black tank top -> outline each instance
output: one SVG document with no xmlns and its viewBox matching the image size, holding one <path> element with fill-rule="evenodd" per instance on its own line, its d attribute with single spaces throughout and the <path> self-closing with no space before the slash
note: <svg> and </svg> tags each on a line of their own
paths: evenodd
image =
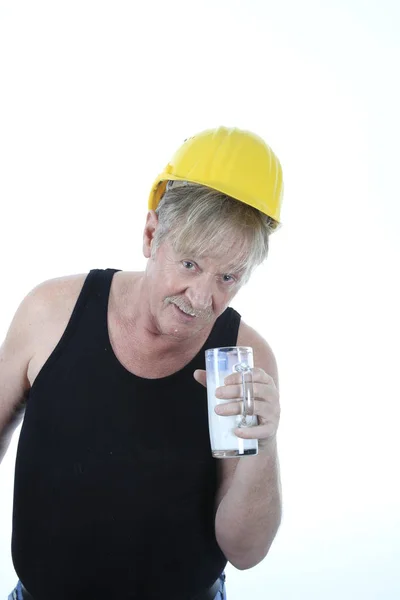
<svg viewBox="0 0 400 600">
<path fill-rule="evenodd" d="M 214 520 L 217 460 L 212 458 L 209 441 L 206 390 L 192 378 L 194 369 L 205 368 L 204 352 L 206 348 L 235 345 L 241 316 L 230 307 L 218 318 L 209 337 L 198 355 L 180 371 L 160 379 L 146 379 L 136 376 L 123 367 L 112 350 L 107 329 L 108 298 L 115 269 L 89 271 L 65 332 L 38 375 L 30 391 L 17 450 L 14 488 L 12 554 L 15 571 L 35 600 L 128 599 L 188 600 L 212 584 L 227 564 L 215 538 Z"/>
</svg>

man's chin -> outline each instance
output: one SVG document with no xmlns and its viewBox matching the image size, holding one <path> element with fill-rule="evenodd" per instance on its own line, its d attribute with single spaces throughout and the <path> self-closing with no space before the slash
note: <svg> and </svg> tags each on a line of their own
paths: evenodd
<svg viewBox="0 0 400 600">
<path fill-rule="evenodd" d="M 204 329 L 210 327 L 211 322 L 206 322 L 205 320 L 195 316 L 187 315 L 175 305 L 171 304 L 171 310 L 167 310 L 168 318 L 166 319 L 166 313 L 164 313 L 163 327 L 164 333 L 178 339 L 185 339 L 199 333 Z"/>
</svg>

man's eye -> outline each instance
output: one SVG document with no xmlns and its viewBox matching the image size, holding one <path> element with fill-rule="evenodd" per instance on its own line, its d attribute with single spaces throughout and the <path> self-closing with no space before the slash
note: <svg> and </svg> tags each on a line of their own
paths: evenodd
<svg viewBox="0 0 400 600">
<path fill-rule="evenodd" d="M 183 261 L 183 265 L 186 269 L 191 270 L 194 268 L 194 263 L 190 261 Z"/>
<path fill-rule="evenodd" d="M 222 278 L 224 282 L 233 282 L 237 280 L 233 277 L 233 276 L 225 274 Z"/>
</svg>

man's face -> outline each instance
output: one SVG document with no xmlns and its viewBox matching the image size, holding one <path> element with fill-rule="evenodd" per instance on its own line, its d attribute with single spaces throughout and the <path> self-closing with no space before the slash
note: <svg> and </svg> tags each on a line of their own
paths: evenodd
<svg viewBox="0 0 400 600">
<path fill-rule="evenodd" d="M 217 250 L 210 251 L 209 256 L 200 258 L 189 254 L 178 254 L 167 239 L 158 249 L 154 257 L 149 259 L 146 271 L 150 301 L 150 311 L 154 326 L 161 333 L 182 339 L 189 338 L 206 328 L 209 329 L 218 317 L 222 314 L 241 287 L 241 280 L 244 274 L 234 269 L 239 257 L 243 254 L 243 241 L 222 241 Z"/>
</svg>

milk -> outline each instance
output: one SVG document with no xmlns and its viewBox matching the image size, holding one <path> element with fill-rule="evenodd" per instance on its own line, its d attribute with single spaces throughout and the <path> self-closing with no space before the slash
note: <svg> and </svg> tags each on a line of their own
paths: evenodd
<svg viewBox="0 0 400 600">
<path fill-rule="evenodd" d="M 215 397 L 215 390 L 219 387 L 223 386 L 225 377 L 244 368 L 253 367 L 253 354 L 251 348 L 239 347 L 213 349 L 206 351 L 207 390 L 209 427 L 210 440 L 213 456 L 219 458 L 225 458 L 258 454 L 258 440 L 245 440 L 236 436 L 234 432 L 235 428 L 244 425 L 249 427 L 259 424 L 255 415 L 243 417 L 242 415 L 224 416 L 216 414 L 214 409 L 216 405 L 235 401 L 236 399 L 225 400 Z"/>
</svg>

